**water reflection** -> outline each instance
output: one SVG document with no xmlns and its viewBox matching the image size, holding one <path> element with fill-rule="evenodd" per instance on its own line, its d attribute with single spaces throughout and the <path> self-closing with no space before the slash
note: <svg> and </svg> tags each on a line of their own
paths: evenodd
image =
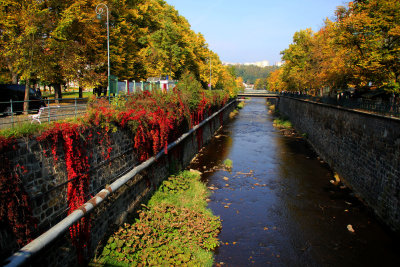
<svg viewBox="0 0 400 267">
<path fill-rule="evenodd" d="M 332 173 L 326 164 L 322 163 L 304 141 L 284 136 L 272 127 L 272 117 L 268 114 L 264 99 L 252 99 L 235 119 L 223 128 L 218 137 L 211 142 L 191 167 L 205 172 L 203 177 L 210 187 L 217 188 L 211 197 L 210 207 L 223 221 L 223 228 L 220 237 L 223 244 L 216 252 L 216 263 L 222 262 L 229 266 L 265 265 L 280 266 L 372 266 L 380 264 L 387 266 L 399 266 L 398 245 L 376 221 L 372 218 L 361 204 L 349 194 L 349 190 L 331 184 Z M 212 168 L 228 157 L 233 161 L 232 172 Z M 354 227 L 355 233 L 350 233 L 346 227 L 350 224 Z"/>
</svg>

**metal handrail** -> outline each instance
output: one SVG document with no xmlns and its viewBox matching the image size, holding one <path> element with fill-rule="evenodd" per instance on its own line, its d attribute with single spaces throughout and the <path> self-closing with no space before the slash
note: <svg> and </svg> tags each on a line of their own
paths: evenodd
<svg viewBox="0 0 400 267">
<path fill-rule="evenodd" d="M 20 101 L 16 101 L 10 100 L 10 102 L 0 102 L 2 104 L 10 105 L 10 112 L 6 113 L 2 112 L 0 115 L 4 115 L 0 119 L 0 126 L 4 126 L 1 128 L 14 128 L 15 125 L 20 124 L 26 122 L 31 122 L 31 117 L 27 117 L 16 115 L 18 113 L 23 113 L 23 110 L 16 109 L 16 105 L 22 106 L 26 102 L 32 103 L 42 101 L 51 109 L 53 104 L 57 102 L 61 103 L 60 109 L 70 109 L 72 108 L 71 112 L 61 114 L 57 114 L 55 117 L 51 117 L 49 112 L 49 115 L 45 117 L 47 122 L 53 121 L 58 118 L 62 118 L 73 117 L 77 118 L 77 116 L 82 115 L 86 113 L 86 104 L 89 98 L 64 98 L 60 99 L 50 99 L 36 100 Z M 37 113 L 39 109 L 29 109 L 27 113 Z M 68 105 L 62 105 L 66 103 Z M 43 123 L 46 120 L 42 120 Z"/>
<path fill-rule="evenodd" d="M 287 96 L 300 99 L 309 100 L 316 102 L 337 106 L 343 107 L 356 110 L 361 110 L 369 112 L 387 116 L 387 115 L 396 117 L 400 117 L 400 103 L 394 103 L 382 101 L 376 101 L 367 99 L 359 98 L 342 98 L 338 99 L 329 97 L 316 97 L 304 94 L 288 93 L 287 93 L 281 95 Z"/>
</svg>

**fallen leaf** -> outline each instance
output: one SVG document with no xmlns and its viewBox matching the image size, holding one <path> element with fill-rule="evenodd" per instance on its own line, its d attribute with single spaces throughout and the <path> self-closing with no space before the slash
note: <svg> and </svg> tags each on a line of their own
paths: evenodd
<svg viewBox="0 0 400 267">
<path fill-rule="evenodd" d="M 223 177 L 224 180 L 227 181 L 230 179 L 227 177 Z"/>
<path fill-rule="evenodd" d="M 188 170 L 192 173 L 200 175 L 202 174 L 200 171 L 192 169 Z"/>
<path fill-rule="evenodd" d="M 347 224 L 347 227 L 348 231 L 354 233 L 355 231 L 350 223 L 348 226 Z"/>
<path fill-rule="evenodd" d="M 208 187 L 208 189 L 213 190 L 218 190 L 218 188 L 213 186 L 209 186 L 211 187 Z"/>
</svg>

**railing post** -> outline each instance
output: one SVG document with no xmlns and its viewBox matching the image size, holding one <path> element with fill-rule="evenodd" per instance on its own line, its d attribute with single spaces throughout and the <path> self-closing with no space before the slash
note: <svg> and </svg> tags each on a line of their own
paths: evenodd
<svg viewBox="0 0 400 267">
<path fill-rule="evenodd" d="M 75 96 L 75 120 L 77 117 L 77 99 Z"/>
<path fill-rule="evenodd" d="M 50 110 L 51 112 L 50 107 L 50 99 L 48 99 L 48 106 L 49 110 L 48 115 L 48 121 L 50 124 L 50 119 L 51 115 Z"/>
<path fill-rule="evenodd" d="M 11 113 L 11 118 L 12 128 L 14 128 L 14 121 L 13 112 L 14 114 L 13 107 L 13 103 L 12 99 L 10 99 L 10 103 Z"/>
<path fill-rule="evenodd" d="M 133 93 L 136 93 L 136 83 L 134 79 L 133 84 Z"/>
</svg>

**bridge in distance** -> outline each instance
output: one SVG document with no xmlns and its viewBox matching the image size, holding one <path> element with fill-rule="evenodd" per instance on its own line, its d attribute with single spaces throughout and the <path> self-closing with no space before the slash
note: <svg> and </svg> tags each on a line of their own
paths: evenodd
<svg viewBox="0 0 400 267">
<path fill-rule="evenodd" d="M 268 98 L 279 97 L 279 94 L 265 90 L 256 90 L 249 88 L 245 88 L 244 91 L 239 93 L 238 96 L 239 97 L 264 97 Z"/>
</svg>

